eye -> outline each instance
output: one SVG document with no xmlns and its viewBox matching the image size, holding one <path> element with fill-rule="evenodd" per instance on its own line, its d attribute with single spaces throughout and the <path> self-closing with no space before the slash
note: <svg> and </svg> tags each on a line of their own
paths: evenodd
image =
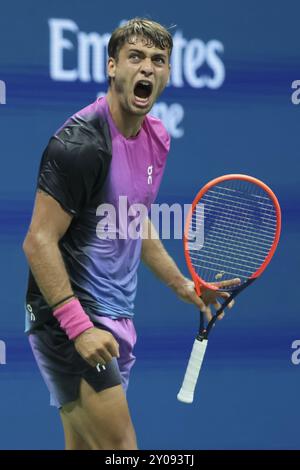
<svg viewBox="0 0 300 470">
<path fill-rule="evenodd" d="M 154 62 L 155 62 L 160 65 L 166 64 L 165 63 L 165 58 L 163 57 L 156 57 L 154 58 Z"/>
<path fill-rule="evenodd" d="M 138 61 L 140 58 L 139 54 L 137 53 L 132 53 L 129 55 L 129 59 L 133 60 L 134 61 Z"/>
</svg>

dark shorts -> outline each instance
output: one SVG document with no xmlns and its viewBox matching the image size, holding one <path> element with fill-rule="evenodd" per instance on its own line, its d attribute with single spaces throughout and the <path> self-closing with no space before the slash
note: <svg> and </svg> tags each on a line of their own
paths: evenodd
<svg viewBox="0 0 300 470">
<path fill-rule="evenodd" d="M 115 358 L 103 368 L 91 367 L 79 354 L 75 349 L 73 341 L 70 341 L 55 319 L 29 335 L 29 342 L 41 373 L 50 393 L 50 404 L 59 408 L 68 403 L 78 399 L 80 383 L 83 377 L 96 392 L 121 384 L 125 392 L 127 391 L 130 371 L 135 361 L 135 357 L 132 352 L 136 341 L 136 332 L 132 320 L 124 318 L 115 320 L 107 317 L 99 317 L 99 322 L 95 326 L 110 332 L 119 344 L 120 358 Z"/>
</svg>

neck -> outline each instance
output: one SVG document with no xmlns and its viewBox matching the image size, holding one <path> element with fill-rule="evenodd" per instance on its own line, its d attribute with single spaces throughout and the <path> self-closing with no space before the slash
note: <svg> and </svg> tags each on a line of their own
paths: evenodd
<svg viewBox="0 0 300 470">
<path fill-rule="evenodd" d="M 110 111 L 114 122 L 117 128 L 122 135 L 127 138 L 133 137 L 137 135 L 142 125 L 145 116 L 140 116 L 131 114 L 122 108 L 120 101 L 116 98 L 115 92 L 113 92 L 110 87 L 106 96 Z"/>
</svg>

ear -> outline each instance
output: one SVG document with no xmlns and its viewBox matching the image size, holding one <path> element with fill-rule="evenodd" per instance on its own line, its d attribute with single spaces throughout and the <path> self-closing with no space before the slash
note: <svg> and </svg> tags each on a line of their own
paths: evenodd
<svg viewBox="0 0 300 470">
<path fill-rule="evenodd" d="M 107 71 L 108 75 L 110 78 L 114 78 L 115 77 L 116 65 L 116 60 L 114 58 L 110 57 L 108 59 L 107 67 Z"/>
</svg>

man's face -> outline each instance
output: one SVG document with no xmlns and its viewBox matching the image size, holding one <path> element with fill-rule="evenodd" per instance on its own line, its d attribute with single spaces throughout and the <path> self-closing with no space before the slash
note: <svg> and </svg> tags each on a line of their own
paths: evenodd
<svg viewBox="0 0 300 470">
<path fill-rule="evenodd" d="M 137 37 L 134 44 L 127 43 L 120 49 L 118 60 L 109 57 L 108 66 L 108 73 L 112 80 L 111 86 L 115 91 L 124 110 L 136 115 L 144 115 L 148 113 L 152 107 L 154 103 L 165 87 L 168 81 L 170 69 L 168 49 L 163 50 L 154 46 L 150 47 L 146 45 L 144 37 Z"/>
</svg>

